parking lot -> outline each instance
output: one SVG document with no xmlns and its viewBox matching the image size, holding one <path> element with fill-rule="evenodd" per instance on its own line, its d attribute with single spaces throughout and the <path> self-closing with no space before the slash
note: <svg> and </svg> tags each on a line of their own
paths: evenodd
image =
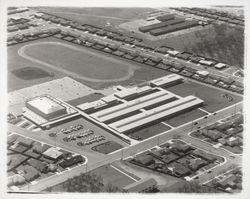
<svg viewBox="0 0 250 199">
<path fill-rule="evenodd" d="M 88 121 L 83 118 L 79 118 L 72 121 L 67 122 L 61 125 L 55 127 L 47 131 L 46 132 L 46 137 L 50 139 L 54 139 L 55 143 L 56 146 L 58 142 L 59 142 L 64 145 L 68 145 L 68 147 L 75 147 L 82 150 L 92 150 L 92 147 L 96 146 L 109 141 L 112 141 L 122 146 L 126 146 L 126 145 L 123 141 L 116 137 L 111 134 L 105 130 Z"/>
</svg>

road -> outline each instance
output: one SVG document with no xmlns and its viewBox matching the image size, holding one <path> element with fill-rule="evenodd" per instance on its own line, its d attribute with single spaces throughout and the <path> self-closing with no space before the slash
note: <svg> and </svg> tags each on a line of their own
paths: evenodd
<svg viewBox="0 0 250 199">
<path fill-rule="evenodd" d="M 99 155 L 98 159 L 95 157 L 96 153 L 91 154 L 91 152 L 86 151 L 82 151 L 80 154 L 88 158 L 88 163 L 74 168 L 72 170 L 68 170 L 58 175 L 54 175 L 47 178 L 41 180 L 36 184 L 30 184 L 21 188 L 20 191 L 32 191 L 37 192 L 41 191 L 45 189 L 49 186 L 52 186 L 62 182 L 75 175 L 79 175 L 79 173 L 84 173 L 104 165 L 109 164 L 117 160 L 121 159 L 125 159 L 138 153 L 142 151 L 147 150 L 163 143 L 173 138 L 174 135 L 180 135 L 182 139 L 188 143 L 208 152 L 216 155 L 225 157 L 227 162 L 221 166 L 217 167 L 211 174 L 214 175 L 235 164 L 241 164 L 241 156 L 237 156 L 234 158 L 231 157 L 231 153 L 222 149 L 217 149 L 212 147 L 208 143 L 204 143 L 203 141 L 191 138 L 188 134 L 189 132 L 194 130 L 198 127 L 194 126 L 194 122 L 198 122 L 197 126 L 204 127 L 217 121 L 222 118 L 227 117 L 237 112 L 241 111 L 242 107 L 242 102 L 237 104 L 218 111 L 216 115 L 210 114 L 207 119 L 201 118 L 190 122 L 173 129 L 142 141 L 138 143 L 124 148 L 107 155 L 103 155 L 101 159 Z M 9 132 L 12 132 L 32 138 L 33 138 L 37 135 L 35 133 L 9 124 L 8 129 Z M 200 181 L 201 183 L 209 179 L 212 175 L 203 173 L 200 177 Z M 51 144 L 53 145 L 53 141 Z"/>
</svg>

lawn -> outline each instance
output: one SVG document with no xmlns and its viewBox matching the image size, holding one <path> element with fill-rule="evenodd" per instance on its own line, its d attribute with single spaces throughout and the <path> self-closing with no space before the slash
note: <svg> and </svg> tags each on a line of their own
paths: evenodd
<svg viewBox="0 0 250 199">
<path fill-rule="evenodd" d="M 168 90 L 174 93 L 183 97 L 190 95 L 194 95 L 201 99 L 205 101 L 203 106 L 201 108 L 211 113 L 227 107 L 236 103 L 242 101 L 242 97 L 233 94 L 229 94 L 234 99 L 231 101 L 222 96 L 226 93 L 226 91 L 222 91 L 218 89 L 202 85 L 198 83 L 195 83 L 190 81 L 170 87 L 166 90 Z"/>
<path fill-rule="evenodd" d="M 13 69 L 12 73 L 19 78 L 25 80 L 32 80 L 41 78 L 48 77 L 50 76 L 50 72 L 49 74 L 48 72 L 43 70 L 44 69 L 33 67 L 25 67 L 20 69 L 14 70 Z"/>
<path fill-rule="evenodd" d="M 171 128 L 161 123 L 157 123 L 159 124 L 155 124 L 145 128 L 143 128 L 134 132 L 130 133 L 129 136 L 137 137 L 137 136 L 141 138 L 142 139 L 146 139 L 150 137 L 154 136 L 163 132 L 171 129 Z"/>
<path fill-rule="evenodd" d="M 109 165 L 108 165 L 97 168 L 89 173 L 93 173 L 97 175 L 100 175 L 103 179 L 104 184 L 109 184 L 109 183 L 119 188 L 123 188 L 123 187 L 128 185 L 134 182 L 136 182 L 130 178 L 126 175 L 118 171 Z"/>
<path fill-rule="evenodd" d="M 208 114 L 198 109 L 194 109 L 189 111 L 188 111 L 184 113 L 183 113 L 171 118 L 164 121 L 165 122 L 170 125 L 176 127 L 186 123 L 197 119 L 206 115 Z"/>
<path fill-rule="evenodd" d="M 107 154 L 108 154 L 117 150 L 123 148 L 123 146 L 113 141 L 107 141 L 109 142 L 102 143 L 95 146 L 91 148 L 94 151 L 96 151 L 100 153 Z"/>
</svg>

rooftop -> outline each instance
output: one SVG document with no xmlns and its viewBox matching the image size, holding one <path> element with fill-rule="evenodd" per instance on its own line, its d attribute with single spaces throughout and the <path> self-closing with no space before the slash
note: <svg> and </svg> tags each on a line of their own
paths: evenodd
<svg viewBox="0 0 250 199">
<path fill-rule="evenodd" d="M 59 104 L 50 98 L 46 96 L 41 96 L 34 98 L 28 101 L 27 104 L 32 105 L 30 106 L 34 107 L 40 111 L 45 114 L 49 114 L 55 112 L 59 110 L 63 110 L 66 109 L 65 107 Z"/>
</svg>

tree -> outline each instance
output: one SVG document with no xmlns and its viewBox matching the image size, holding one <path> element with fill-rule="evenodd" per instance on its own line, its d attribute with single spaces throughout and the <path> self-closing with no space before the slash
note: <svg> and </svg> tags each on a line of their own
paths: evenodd
<svg viewBox="0 0 250 199">
<path fill-rule="evenodd" d="M 200 185 L 198 181 L 191 181 L 193 182 L 185 183 L 184 186 L 178 189 L 178 192 L 185 193 L 215 193 L 215 190 L 211 188 L 201 185 Z"/>
<path fill-rule="evenodd" d="M 118 187 L 116 187 L 109 183 L 109 184 L 105 186 L 105 190 L 103 191 L 110 193 L 122 192 L 121 191 Z"/>
</svg>

